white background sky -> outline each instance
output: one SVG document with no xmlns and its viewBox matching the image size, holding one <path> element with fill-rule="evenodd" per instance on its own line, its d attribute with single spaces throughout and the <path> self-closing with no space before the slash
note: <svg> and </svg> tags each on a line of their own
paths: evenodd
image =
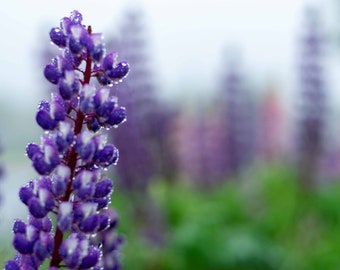
<svg viewBox="0 0 340 270">
<path fill-rule="evenodd" d="M 41 89 L 35 86 L 37 80 L 43 79 L 39 69 L 40 59 L 36 58 L 41 45 L 48 46 L 48 32 L 50 28 L 59 24 L 60 17 L 68 16 L 74 8 L 83 13 L 84 24 L 90 24 L 98 31 L 105 32 L 112 31 L 120 21 L 127 3 L 132 5 L 139 4 L 145 12 L 154 65 L 158 67 L 156 73 L 164 91 L 175 91 L 176 95 L 194 91 L 203 95 L 205 90 L 216 86 L 218 77 L 222 67 L 222 55 L 226 48 L 231 47 L 241 48 L 242 59 L 251 79 L 264 84 L 269 80 L 277 80 L 284 85 L 294 65 L 294 53 L 297 32 L 301 23 L 303 8 L 308 1 L 296 0 L 161 0 L 128 1 L 124 0 L 64 0 L 58 1 L 34 0 L 30 1 L 18 0 L 2 2 L 0 13 L 0 31 L 1 35 L 0 52 L 0 92 L 2 97 L 21 98 L 26 104 L 39 98 Z M 335 15 L 333 0 L 323 0 L 319 5 L 327 14 L 328 24 Z"/>
</svg>

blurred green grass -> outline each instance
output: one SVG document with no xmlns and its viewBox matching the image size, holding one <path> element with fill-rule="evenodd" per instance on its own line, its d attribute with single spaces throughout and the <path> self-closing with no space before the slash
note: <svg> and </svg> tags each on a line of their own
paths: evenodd
<svg viewBox="0 0 340 270">
<path fill-rule="evenodd" d="M 150 190 L 151 201 L 164 216 L 164 242 L 156 245 L 150 241 L 136 229 L 141 220 L 134 215 L 132 203 L 137 203 L 127 194 L 117 191 L 113 197 L 113 205 L 118 210 L 121 220 L 120 231 L 127 239 L 122 251 L 123 269 L 162 269 L 169 270 L 182 269 L 261 270 L 278 269 L 283 270 L 302 269 L 340 269 L 340 183 L 336 182 L 322 186 L 316 190 L 308 192 L 299 188 L 295 172 L 287 166 L 275 166 L 257 171 L 247 180 L 237 181 L 230 180 L 212 190 L 198 189 L 183 183 L 169 183 L 162 181 L 155 183 Z"/>
<path fill-rule="evenodd" d="M 157 181 L 150 188 L 147 198 L 139 194 L 125 193 L 117 187 L 112 198 L 112 204 L 117 210 L 120 217 L 119 231 L 127 240 L 122 248 L 122 262 L 124 270 L 141 269 L 152 269 L 177 270 L 185 269 L 262 270 L 272 269 L 287 270 L 315 270 L 319 269 L 336 270 L 340 269 L 340 181 L 325 185 L 313 191 L 306 191 L 300 188 L 294 171 L 286 166 L 279 165 L 259 170 L 248 179 L 240 180 L 229 180 L 216 188 L 208 189 L 198 189 L 186 182 L 175 182 Z M 1 264 L 15 253 L 10 247 L 11 232 L 5 236 L 1 236 L 0 260 Z M 158 211 L 162 218 L 162 223 L 142 212 L 136 211 L 136 205 Z M 158 230 L 162 237 L 156 241 L 145 234 L 145 226 L 150 226 L 152 230 Z"/>
</svg>

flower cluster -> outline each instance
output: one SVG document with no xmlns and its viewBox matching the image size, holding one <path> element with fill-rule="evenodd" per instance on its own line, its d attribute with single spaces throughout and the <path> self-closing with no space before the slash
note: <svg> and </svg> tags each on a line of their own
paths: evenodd
<svg viewBox="0 0 340 270">
<path fill-rule="evenodd" d="M 325 57 L 325 49 L 328 47 L 323 22 L 317 9 L 311 7 L 306 10 L 305 17 L 304 28 L 299 41 L 300 45 L 298 68 L 298 82 L 299 92 L 297 108 L 297 131 L 296 149 L 299 177 L 303 186 L 307 188 L 313 188 L 318 180 L 320 158 L 325 146 L 325 136 L 326 116 L 329 104 L 327 93 Z"/>
<path fill-rule="evenodd" d="M 122 238 L 116 234 L 117 215 L 109 207 L 113 185 L 111 180 L 105 176 L 105 169 L 118 161 L 118 149 L 112 144 L 107 143 L 107 138 L 99 129 L 116 127 L 126 120 L 126 108 L 118 106 L 118 99 L 110 93 L 110 86 L 121 81 L 128 75 L 129 65 L 125 62 L 117 62 L 117 54 L 113 52 L 106 54 L 105 46 L 102 34 L 93 33 L 90 26 L 86 28 L 82 23 L 82 14 L 74 10 L 70 16 L 61 19 L 60 27 L 53 28 L 50 32 L 51 41 L 61 49 L 62 55 L 57 56 L 44 68 L 44 74 L 47 80 L 57 86 L 58 91 L 51 93 L 51 101 L 42 101 L 39 105 L 35 120 L 44 131 L 40 144 L 32 143 L 27 145 L 26 152 L 39 176 L 20 189 L 19 194 L 20 200 L 28 207 L 29 213 L 28 221 L 16 220 L 13 226 L 14 237 L 13 245 L 17 252 L 15 258 L 6 262 L 5 270 L 28 269 L 37 269 L 48 259 L 50 269 L 66 268 L 73 269 L 119 269 L 117 254 Z M 99 88 L 90 83 L 91 78 L 96 78 L 99 83 Z M 51 220 L 56 220 L 53 225 Z"/>
</svg>

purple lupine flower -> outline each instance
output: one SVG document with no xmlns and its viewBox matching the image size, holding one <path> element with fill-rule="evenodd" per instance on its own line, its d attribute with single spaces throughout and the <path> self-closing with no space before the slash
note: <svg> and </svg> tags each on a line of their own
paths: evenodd
<svg viewBox="0 0 340 270">
<path fill-rule="evenodd" d="M 225 67 L 223 71 L 221 86 L 221 92 L 223 92 L 221 100 L 224 104 L 218 103 L 221 106 L 222 120 L 221 124 L 223 129 L 222 134 L 221 150 L 223 151 L 225 159 L 223 162 L 224 163 L 225 173 L 228 176 L 237 176 L 244 169 L 251 164 L 254 154 L 254 149 L 256 134 L 254 126 L 256 118 L 255 120 L 254 106 L 252 96 L 246 84 L 246 80 L 243 72 L 242 71 L 240 60 L 236 57 L 233 56 L 228 59 Z"/>
<path fill-rule="evenodd" d="M 118 125 L 125 117 L 125 108 L 129 113 L 129 121 L 116 132 L 112 133 L 113 140 L 119 144 L 120 155 L 125 157 L 115 168 L 115 172 L 120 185 L 127 190 L 137 190 L 141 192 L 145 191 L 151 180 L 156 174 L 160 172 L 160 157 L 166 156 L 167 151 L 161 151 L 159 142 L 165 139 L 166 135 L 161 128 L 166 125 L 166 117 L 164 117 L 166 105 L 161 103 L 158 99 L 155 90 L 155 85 L 149 65 L 146 40 L 144 36 L 146 30 L 142 27 L 143 13 L 138 9 L 128 9 L 121 27 L 121 37 L 111 42 L 116 46 L 122 49 L 122 53 L 124 57 L 134 68 L 129 75 L 129 80 L 118 86 L 124 88 L 119 100 L 124 101 L 125 107 L 117 108 L 110 116 L 107 122 L 109 124 Z M 117 53 L 112 53 L 103 58 L 103 65 L 107 71 L 107 77 L 116 81 L 128 71 L 128 65 L 124 62 L 117 62 Z M 136 170 L 125 170 L 132 165 Z"/>
<path fill-rule="evenodd" d="M 47 80 L 56 86 L 56 92 L 51 92 L 51 101 L 42 101 L 39 105 L 35 120 L 44 131 L 40 144 L 29 143 L 26 148 L 26 153 L 36 171 L 40 176 L 30 181 L 19 190 L 19 198 L 28 208 L 29 214 L 28 221 L 16 220 L 13 226 L 13 245 L 17 252 L 14 258 L 6 262 L 5 269 L 38 269 L 48 259 L 49 268 L 53 270 L 66 267 L 70 269 L 118 269 L 119 264 L 117 255 L 120 239 L 112 228 L 112 223 L 116 224 L 117 217 L 110 214 L 109 206 L 113 185 L 112 181 L 104 175 L 106 168 L 118 161 L 118 149 L 112 144 L 107 144 L 107 138 L 99 129 L 115 127 L 124 122 L 126 117 L 125 108 L 119 106 L 117 97 L 112 95 L 109 86 L 124 79 L 130 69 L 126 62 L 117 62 L 117 56 L 115 52 L 115 61 L 110 60 L 112 53 L 107 56 L 102 34 L 93 33 L 90 26 L 86 28 L 82 23 L 82 14 L 75 10 L 70 16 L 62 19 L 59 27 L 53 28 L 50 32 L 51 41 L 62 50 L 62 55 L 54 57 L 44 70 L 44 74 Z M 115 238 L 114 247 L 112 242 L 109 251 L 115 250 L 114 257 L 108 263 L 108 241 Z M 98 88 L 90 81 L 93 77 L 100 82 L 103 77 L 107 83 Z M 101 242 L 94 243 L 91 239 L 100 233 Z M 53 215 L 56 221 L 54 231 L 52 224 Z"/>
<path fill-rule="evenodd" d="M 175 171 L 171 165 L 169 157 L 173 147 L 165 148 L 165 142 L 170 132 L 167 126 L 171 117 L 167 111 L 168 106 L 157 97 L 156 86 L 150 65 L 147 42 L 143 20 L 143 12 L 139 9 L 132 8 L 127 10 L 120 30 L 121 36 L 112 41 L 112 47 L 116 46 L 121 49 L 124 59 L 134 67 L 129 74 L 129 80 L 117 86 L 124 88 L 119 98 L 125 105 L 114 110 L 107 121 L 108 124 L 118 125 L 124 121 L 127 109 L 129 114 L 127 122 L 115 132 L 110 133 L 111 139 L 119 145 L 119 154 L 122 158 L 114 169 L 114 173 L 117 177 L 118 185 L 128 192 L 138 192 L 144 198 L 135 203 L 134 212 L 143 214 L 144 219 L 140 220 L 143 233 L 152 242 L 162 242 L 164 234 L 163 214 L 150 201 L 147 190 L 151 182 L 159 175 L 166 177 L 173 175 Z M 107 54 L 103 61 L 108 77 L 115 81 L 119 81 L 119 77 L 125 74 L 127 70 L 127 63 L 117 61 L 117 53 Z M 165 168 L 170 168 L 171 173 L 165 174 Z M 140 196 L 131 196 L 137 201 Z M 103 83 L 106 81 L 100 78 Z M 133 170 L 129 169 L 132 165 Z"/>
<path fill-rule="evenodd" d="M 199 109 L 192 112 L 181 112 L 173 124 L 173 128 L 176 132 L 172 134 L 173 143 L 177 145 L 176 149 L 175 149 L 180 171 L 184 174 L 198 187 L 205 188 L 217 185 L 226 175 L 226 170 L 224 160 L 226 154 L 224 148 L 222 151 L 223 127 L 222 122 L 225 121 L 216 109 L 209 111 L 200 106 Z"/>
<path fill-rule="evenodd" d="M 299 103 L 297 124 L 297 157 L 299 165 L 300 179 L 303 186 L 307 188 L 313 187 L 317 179 L 318 167 L 323 149 L 324 145 L 324 136 L 326 121 L 327 99 L 325 69 L 325 54 L 326 42 L 324 30 L 317 9 L 310 8 L 306 10 L 305 22 L 302 34 L 300 38 L 300 56 L 298 70 Z"/>
</svg>

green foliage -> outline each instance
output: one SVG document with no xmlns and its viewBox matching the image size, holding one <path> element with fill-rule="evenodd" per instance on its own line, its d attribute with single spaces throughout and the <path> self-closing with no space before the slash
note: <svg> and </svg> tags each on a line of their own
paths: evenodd
<svg viewBox="0 0 340 270">
<path fill-rule="evenodd" d="M 295 174 L 287 168 L 275 167 L 252 174 L 252 179 L 240 181 L 229 181 L 213 190 L 199 190 L 182 183 L 172 184 L 160 181 L 153 185 L 150 191 L 150 199 L 145 200 L 157 207 L 164 216 L 163 242 L 155 244 L 142 233 L 137 226 L 148 223 L 135 213 L 134 206 L 142 204 L 144 199 L 130 194 L 116 193 L 113 197 L 113 204 L 119 212 L 121 217 L 120 231 L 127 237 L 123 250 L 123 269 L 154 269 L 175 270 L 182 269 L 251 270 L 281 269 L 279 270 L 302 269 L 340 269 L 340 187 L 338 183 L 323 187 L 314 192 L 307 192 L 300 189 Z"/>
<path fill-rule="evenodd" d="M 12 259 L 15 253 L 14 249 L 11 245 L 12 243 L 12 239 L 6 235 L 1 235 L 1 240 L 0 238 L 1 243 L 0 248 L 0 266 L 2 269 L 4 265 L 7 260 Z"/>
</svg>

